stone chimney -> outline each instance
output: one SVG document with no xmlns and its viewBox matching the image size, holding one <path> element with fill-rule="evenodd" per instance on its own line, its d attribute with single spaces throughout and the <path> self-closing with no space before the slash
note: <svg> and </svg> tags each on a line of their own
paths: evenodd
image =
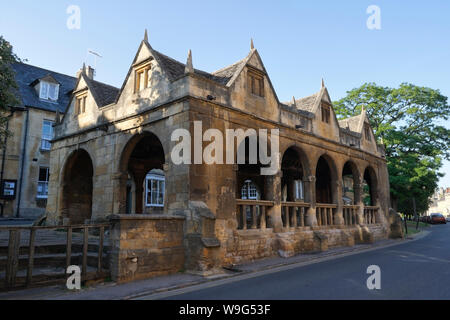
<svg viewBox="0 0 450 320">
<path fill-rule="evenodd" d="M 94 80 L 95 73 L 95 69 L 90 66 L 87 66 L 86 70 L 86 74 L 90 79 Z"/>
<path fill-rule="evenodd" d="M 88 66 L 86 67 L 84 63 L 83 66 L 76 74 L 76 78 L 80 78 L 79 77 L 82 71 L 84 70 L 86 76 L 91 79 L 94 80 L 95 73 L 95 69 L 90 66 Z"/>
</svg>

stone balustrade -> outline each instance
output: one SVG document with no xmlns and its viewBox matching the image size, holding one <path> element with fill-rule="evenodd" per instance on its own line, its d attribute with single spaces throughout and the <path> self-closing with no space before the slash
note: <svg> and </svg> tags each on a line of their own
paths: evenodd
<svg viewBox="0 0 450 320">
<path fill-rule="evenodd" d="M 307 210 L 309 209 L 310 205 L 309 203 L 301 202 L 282 202 L 281 206 L 282 210 L 282 217 L 283 227 L 287 228 L 298 227 L 303 227 L 307 226 L 306 217 Z"/>
<path fill-rule="evenodd" d="M 265 229 L 271 227 L 270 218 L 267 214 L 268 208 L 273 207 L 274 203 L 273 201 L 253 200 L 236 199 L 236 204 L 237 208 L 236 215 L 238 230 L 257 229 Z"/>
</svg>

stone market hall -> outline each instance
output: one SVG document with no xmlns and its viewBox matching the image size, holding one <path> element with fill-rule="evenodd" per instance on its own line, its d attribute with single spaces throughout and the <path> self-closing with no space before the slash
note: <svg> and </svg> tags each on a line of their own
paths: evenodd
<svg viewBox="0 0 450 320">
<path fill-rule="evenodd" d="M 317 92 L 310 96 L 285 102 L 279 100 L 259 54 L 251 42 L 251 50 L 245 58 L 227 67 L 211 73 L 195 69 L 190 50 L 185 65 L 165 55 L 151 47 L 146 33 L 120 89 L 95 81 L 93 69 L 82 67 L 65 115 L 56 124 L 50 159 L 50 178 L 46 220 L 51 224 L 78 224 L 93 222 L 112 221 L 113 227 L 110 237 L 112 247 L 111 268 L 113 279 L 123 281 L 177 272 L 181 270 L 204 273 L 239 263 L 278 255 L 285 257 L 306 252 L 327 250 L 334 247 L 368 243 L 395 235 L 391 230 L 389 179 L 383 145 L 378 145 L 365 111 L 357 116 L 343 120 L 337 120 L 328 91 L 323 81 Z M 202 121 L 203 132 L 214 127 L 224 133 L 227 129 L 279 129 L 279 171 L 273 176 L 260 175 L 263 164 L 248 161 L 244 164 L 173 164 L 170 152 L 178 142 L 171 140 L 172 131 L 185 128 L 194 136 L 194 121 Z M 247 151 L 249 139 L 243 141 Z M 204 148 L 211 142 L 203 142 Z"/>
</svg>

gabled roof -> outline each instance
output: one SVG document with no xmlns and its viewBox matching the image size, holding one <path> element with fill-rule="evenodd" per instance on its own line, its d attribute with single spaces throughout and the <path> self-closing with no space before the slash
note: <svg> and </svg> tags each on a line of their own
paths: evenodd
<svg viewBox="0 0 450 320">
<path fill-rule="evenodd" d="M 151 49 L 153 53 L 156 60 L 160 63 L 162 68 L 166 71 L 168 75 L 170 80 L 173 81 L 185 75 L 186 64 L 180 62 L 157 51 L 153 49 Z M 194 73 L 220 83 L 225 84 L 222 78 L 201 70 L 194 69 Z"/>
<path fill-rule="evenodd" d="M 120 90 L 118 88 L 90 79 L 83 71 L 82 75 L 97 104 L 98 107 L 102 107 L 110 104 L 115 102 L 117 96 Z"/>
<path fill-rule="evenodd" d="M 295 103 L 295 107 L 298 109 L 303 110 L 309 112 L 313 112 L 317 101 L 320 99 L 320 91 L 310 96 L 302 98 L 297 100 L 296 98 Z"/>
<path fill-rule="evenodd" d="M 326 95 L 327 100 L 331 101 L 328 94 L 326 87 L 322 87 L 321 90 L 312 95 L 303 98 L 297 99 L 295 99 L 295 106 L 297 109 L 312 113 L 315 113 L 320 104 L 320 102 L 324 99 L 322 98 Z M 294 99 L 290 102 L 286 102 L 285 104 L 292 106 L 294 106 Z"/>
<path fill-rule="evenodd" d="M 354 116 L 346 119 L 340 120 L 339 121 L 339 125 L 341 128 L 351 130 L 349 131 L 360 133 L 360 128 L 361 118 L 362 120 L 361 113 L 360 115 Z"/>
<path fill-rule="evenodd" d="M 18 86 L 17 98 L 18 98 L 22 106 L 28 107 L 32 107 L 49 111 L 54 112 L 58 111 L 64 113 L 69 102 L 71 94 L 75 86 L 77 79 L 74 77 L 66 75 L 49 70 L 23 63 L 15 63 L 11 65 L 15 73 L 15 79 Z M 56 82 L 60 84 L 58 101 L 52 102 L 40 99 L 39 96 L 34 87 L 40 79 L 48 79 L 48 77 L 53 78 Z"/>
<path fill-rule="evenodd" d="M 231 65 L 211 73 L 215 76 L 221 79 L 221 82 L 225 85 L 231 84 L 231 80 L 236 78 L 245 66 L 249 59 L 250 55 L 247 56 L 247 57 Z"/>
</svg>

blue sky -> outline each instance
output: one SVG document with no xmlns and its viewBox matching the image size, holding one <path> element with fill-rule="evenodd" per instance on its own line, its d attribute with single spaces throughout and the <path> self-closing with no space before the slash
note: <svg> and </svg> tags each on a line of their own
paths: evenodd
<svg viewBox="0 0 450 320">
<path fill-rule="evenodd" d="M 251 37 L 261 55 L 279 97 L 283 101 L 312 94 L 318 90 L 323 76 L 333 101 L 343 97 L 347 91 L 368 81 L 387 86 L 397 86 L 404 81 L 441 90 L 446 96 L 450 96 L 450 40 L 450 0 L 413 1 L 391 0 L 301 1 L 297 0 L 271 1 L 145 1 L 24 1 L 2 2 L 0 13 L 0 34 L 12 43 L 17 54 L 32 64 L 68 74 L 74 75 L 84 61 L 93 65 L 94 57 L 86 55 L 89 48 L 104 56 L 96 62 L 97 80 L 121 87 L 146 27 L 149 33 L 149 40 L 154 48 L 182 62 L 186 60 L 187 50 L 192 49 L 195 68 L 214 71 L 245 57 L 249 50 Z M 369 5 L 377 5 L 381 10 L 381 30 L 370 30 L 365 26 L 369 15 L 365 12 Z M 65 24 L 70 15 L 65 12 L 70 5 L 78 5 L 81 10 L 81 30 L 69 30 Z M 450 165 L 447 161 L 443 171 L 449 173 L 441 182 L 441 186 L 450 186 Z"/>
</svg>

